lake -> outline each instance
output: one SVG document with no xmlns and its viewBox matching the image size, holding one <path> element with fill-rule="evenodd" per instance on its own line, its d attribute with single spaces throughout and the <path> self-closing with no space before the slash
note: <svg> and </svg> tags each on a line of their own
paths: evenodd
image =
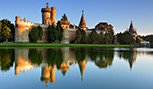
<svg viewBox="0 0 153 89">
<path fill-rule="evenodd" d="M 62 47 L 60 48 L 26 48 L 4 49 L 0 49 L 0 89 L 153 89 L 153 49 L 149 48 L 114 48 L 92 47 L 80 47 L 76 48 L 66 47 Z"/>
</svg>

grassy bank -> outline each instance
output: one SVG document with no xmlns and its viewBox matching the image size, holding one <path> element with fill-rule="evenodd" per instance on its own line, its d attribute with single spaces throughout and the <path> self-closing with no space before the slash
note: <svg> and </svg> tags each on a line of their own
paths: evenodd
<svg viewBox="0 0 153 89">
<path fill-rule="evenodd" d="M 133 45 L 123 45 L 109 44 L 58 44 L 44 43 L 0 43 L 0 47 L 133 47 Z"/>
</svg>

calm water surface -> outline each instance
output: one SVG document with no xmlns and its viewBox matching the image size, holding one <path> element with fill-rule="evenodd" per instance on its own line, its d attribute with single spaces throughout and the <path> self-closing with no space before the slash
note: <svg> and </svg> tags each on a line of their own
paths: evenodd
<svg viewBox="0 0 153 89">
<path fill-rule="evenodd" d="M 147 48 L 103 48 L 99 47 L 79 48 L 74 48 L 65 47 L 61 48 L 52 48 L 22 49 L 0 49 L 0 89 L 153 89 L 153 49 Z"/>
</svg>

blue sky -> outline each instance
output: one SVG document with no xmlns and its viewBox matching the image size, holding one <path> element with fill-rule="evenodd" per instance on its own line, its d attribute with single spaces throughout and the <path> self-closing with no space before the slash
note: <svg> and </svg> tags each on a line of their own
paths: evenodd
<svg viewBox="0 0 153 89">
<path fill-rule="evenodd" d="M 20 16 L 22 20 L 25 16 L 26 20 L 33 22 L 40 23 L 41 23 L 41 8 L 45 7 L 47 2 L 49 2 L 50 7 L 56 7 L 57 11 L 56 10 L 57 17 L 57 21 L 60 20 L 63 14 L 66 13 L 71 24 L 75 24 L 78 25 L 81 17 L 82 11 L 83 9 L 85 12 L 85 17 L 87 25 L 90 28 L 94 28 L 97 23 L 102 22 L 108 22 L 108 23 L 113 25 L 114 27 L 115 33 L 122 32 L 126 30 L 129 26 L 132 19 L 134 26 L 139 34 L 144 35 L 149 34 L 153 34 L 153 0 L 1 0 L 0 5 L 0 19 L 6 18 L 10 20 L 14 23 L 15 23 L 15 16 Z"/>
</svg>

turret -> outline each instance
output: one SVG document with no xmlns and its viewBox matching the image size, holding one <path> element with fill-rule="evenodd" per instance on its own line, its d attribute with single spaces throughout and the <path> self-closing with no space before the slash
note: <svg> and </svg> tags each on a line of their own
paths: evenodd
<svg viewBox="0 0 153 89">
<path fill-rule="evenodd" d="M 51 11 L 52 9 L 51 14 L 51 18 L 53 23 L 57 22 L 56 21 L 56 7 L 51 7 Z"/>
<path fill-rule="evenodd" d="M 18 24 L 20 20 L 20 16 L 16 16 L 16 26 Z"/>
<path fill-rule="evenodd" d="M 132 20 L 131 22 L 131 26 L 130 24 L 129 32 L 134 32 L 135 31 L 133 25 Z"/>
<path fill-rule="evenodd" d="M 87 27 L 84 16 L 84 10 L 82 10 L 82 16 L 80 22 L 79 27 L 84 30 L 87 30 Z"/>
<path fill-rule="evenodd" d="M 41 9 L 42 15 L 42 24 L 44 24 L 48 25 L 52 22 L 50 22 L 51 16 L 51 9 L 49 8 L 49 4 L 47 2 L 46 7 L 47 8 L 43 8 Z"/>
</svg>

